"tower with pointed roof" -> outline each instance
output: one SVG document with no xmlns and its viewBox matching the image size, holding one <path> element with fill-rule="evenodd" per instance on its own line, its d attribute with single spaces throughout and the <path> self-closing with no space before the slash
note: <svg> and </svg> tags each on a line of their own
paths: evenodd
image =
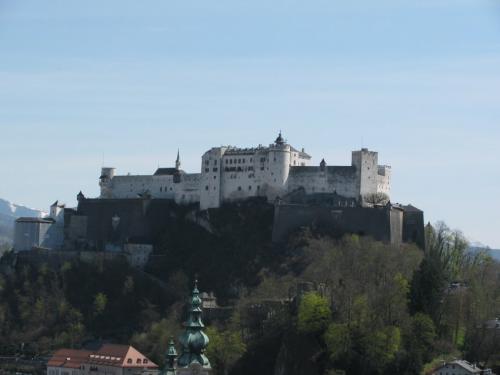
<svg viewBox="0 0 500 375">
<path fill-rule="evenodd" d="M 178 148 L 177 159 L 176 157 L 175 168 L 176 170 L 180 170 L 181 165 L 180 156 L 180 152 Z"/>
<path fill-rule="evenodd" d="M 173 337 L 171 337 L 167 351 L 165 365 L 165 367 L 162 373 L 162 375 L 175 375 L 177 374 L 176 369 L 176 365 L 177 353 Z"/>
<path fill-rule="evenodd" d="M 179 341 L 182 347 L 182 353 L 178 359 L 176 374 L 181 375 L 207 375 L 211 374 L 212 370 L 209 360 L 205 355 L 205 351 L 209 343 L 209 338 L 203 331 L 204 325 L 201 318 L 202 310 L 201 305 L 202 303 L 196 281 L 192 294 L 190 304 L 188 311 L 188 319 L 184 324 L 185 330 L 183 334 L 179 337 Z"/>
</svg>

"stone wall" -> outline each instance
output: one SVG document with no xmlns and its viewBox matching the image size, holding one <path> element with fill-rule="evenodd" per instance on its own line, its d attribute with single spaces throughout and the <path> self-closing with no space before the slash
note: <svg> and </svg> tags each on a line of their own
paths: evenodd
<svg viewBox="0 0 500 375">
<path fill-rule="evenodd" d="M 402 242 L 402 222 L 403 218 L 401 210 L 390 207 L 367 208 L 363 207 L 335 207 L 303 205 L 299 204 L 275 204 L 275 217 L 273 231 L 273 241 L 278 242 L 286 240 L 291 233 L 303 227 L 313 227 L 321 230 L 336 236 L 341 236 L 347 233 L 352 233 L 372 237 L 376 240 L 398 244 Z"/>
</svg>

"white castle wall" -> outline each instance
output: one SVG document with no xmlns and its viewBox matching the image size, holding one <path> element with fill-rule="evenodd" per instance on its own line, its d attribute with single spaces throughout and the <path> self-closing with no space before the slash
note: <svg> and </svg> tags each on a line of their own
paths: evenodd
<svg viewBox="0 0 500 375">
<path fill-rule="evenodd" d="M 390 190 L 391 182 L 391 175 L 392 171 L 390 166 L 382 165 L 384 166 L 378 166 L 377 187 L 377 192 L 386 193 L 389 197 L 390 195 L 391 188 Z"/>
<path fill-rule="evenodd" d="M 115 176 L 115 168 L 103 168 L 100 182 L 101 190 L 101 198 L 117 198 L 121 199 L 136 198 L 140 195 L 147 193 L 153 198 L 174 199 L 178 204 L 199 203 L 202 210 L 219 207 L 223 202 L 245 199 L 251 197 L 262 196 L 272 201 L 277 197 L 303 187 L 307 194 L 322 193 L 336 193 L 345 197 L 358 199 L 370 193 L 381 192 L 389 194 L 391 169 L 387 166 L 378 166 L 378 153 L 364 149 L 352 152 L 351 166 L 332 166 L 314 167 L 308 166 L 311 157 L 303 151 L 299 151 L 284 142 L 280 136 L 276 142 L 266 147 L 243 149 L 231 147 L 215 147 L 203 154 L 201 162 L 201 174 L 187 174 L 181 171 L 166 175 L 143 175 Z"/>
</svg>

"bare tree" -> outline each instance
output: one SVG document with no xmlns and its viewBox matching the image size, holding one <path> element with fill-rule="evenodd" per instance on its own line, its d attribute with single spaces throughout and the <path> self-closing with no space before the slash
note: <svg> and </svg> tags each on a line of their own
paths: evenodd
<svg viewBox="0 0 500 375">
<path fill-rule="evenodd" d="M 388 203 L 389 201 L 389 197 L 387 194 L 380 192 L 376 192 L 378 193 L 374 193 L 366 194 L 364 197 L 364 202 L 374 205 L 384 205 Z"/>
</svg>

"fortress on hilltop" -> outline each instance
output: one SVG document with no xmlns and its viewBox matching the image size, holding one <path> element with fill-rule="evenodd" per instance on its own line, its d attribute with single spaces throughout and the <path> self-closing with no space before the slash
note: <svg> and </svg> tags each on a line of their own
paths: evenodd
<svg viewBox="0 0 500 375">
<path fill-rule="evenodd" d="M 254 148 L 239 148 L 228 146 L 213 148 L 204 153 L 201 159 L 201 173 L 187 173 L 181 169 L 181 163 L 179 153 L 174 168 L 158 168 L 153 175 L 115 175 L 115 168 L 102 168 L 100 179 L 101 199 L 128 199 L 142 197 L 174 200 L 178 205 L 198 203 L 201 210 L 220 207 L 222 203 L 235 201 L 255 197 L 263 197 L 272 202 L 302 188 L 306 194 L 326 193 L 334 193 L 350 202 L 358 202 L 364 205 L 367 196 L 378 193 L 390 194 L 391 167 L 378 164 L 378 153 L 365 148 L 352 152 L 351 166 L 328 166 L 324 160 L 317 166 L 310 166 L 311 156 L 304 149 L 298 150 L 287 143 L 280 133 L 274 142 L 266 147 L 260 145 Z"/>
<path fill-rule="evenodd" d="M 424 248 L 424 223 L 423 212 L 414 206 L 395 204 L 390 202 L 391 170 L 389 166 L 378 164 L 378 153 L 364 148 L 352 152 L 351 164 L 346 166 L 328 166 L 324 159 L 316 166 L 311 165 L 311 156 L 303 149 L 296 149 L 287 143 L 281 134 L 268 146 L 259 145 L 253 148 L 215 147 L 202 154 L 200 173 L 187 173 L 182 170 L 179 152 L 174 167 L 158 168 L 153 175 L 115 175 L 115 168 L 103 167 L 99 178 L 100 196 L 88 199 L 81 191 L 77 196 L 78 204 L 77 208 L 67 208 L 58 202 L 52 205 L 49 218 L 21 218 L 17 220 L 14 249 L 20 256 L 47 261 L 61 262 L 68 256 L 89 257 L 103 256 L 108 257 L 123 256 L 134 266 L 144 267 L 164 234 L 173 228 L 178 220 L 186 220 L 214 234 L 218 214 L 212 215 L 215 210 L 223 210 L 226 204 L 235 203 L 236 208 L 242 212 L 250 207 L 267 215 L 273 226 L 269 240 L 276 242 L 286 241 L 290 234 L 304 227 L 314 228 L 334 236 L 353 233 L 396 245 L 406 242 L 412 242 Z"/>
</svg>

